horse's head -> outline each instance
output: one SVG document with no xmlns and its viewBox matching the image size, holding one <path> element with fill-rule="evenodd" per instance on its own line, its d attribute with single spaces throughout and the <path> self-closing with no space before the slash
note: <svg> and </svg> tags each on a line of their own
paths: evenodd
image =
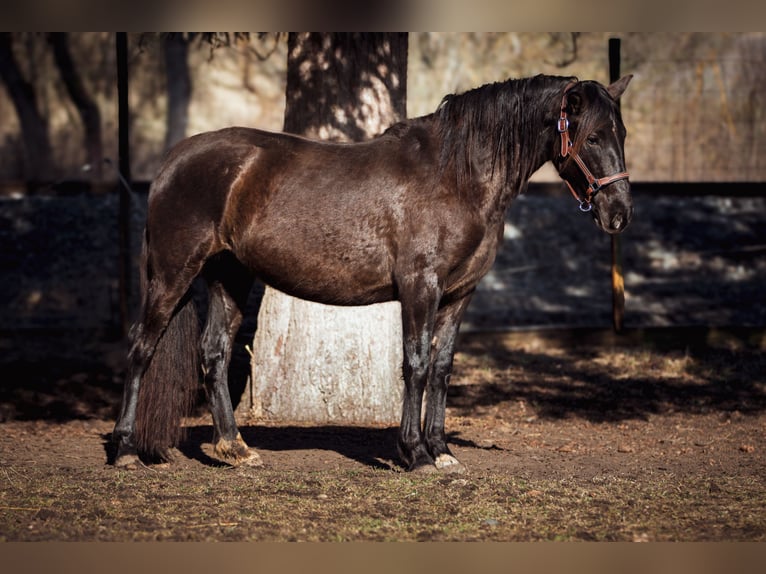
<svg viewBox="0 0 766 574">
<path fill-rule="evenodd" d="M 583 211 L 590 211 L 598 227 L 610 234 L 622 232 L 628 225 L 632 217 L 633 207 L 624 156 L 624 144 L 626 133 L 617 102 L 633 76 L 626 76 L 607 87 L 593 81 L 573 82 L 568 85 L 563 94 L 557 128 L 560 135 L 557 139 L 554 163 L 560 175 L 578 200 Z"/>
</svg>

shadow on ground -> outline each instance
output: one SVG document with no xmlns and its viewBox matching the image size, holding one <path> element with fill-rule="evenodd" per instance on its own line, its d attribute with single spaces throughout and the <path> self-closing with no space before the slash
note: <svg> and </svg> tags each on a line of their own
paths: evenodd
<svg viewBox="0 0 766 574">
<path fill-rule="evenodd" d="M 510 345 L 499 337 L 471 338 L 462 348 L 466 369 L 458 360 L 455 375 L 458 382 L 450 386 L 447 403 L 458 413 L 467 413 L 505 401 L 522 401 L 532 406 L 538 417 L 551 419 L 574 417 L 594 422 L 619 421 L 625 419 L 644 419 L 653 414 L 672 413 L 705 414 L 711 412 L 757 414 L 766 410 L 766 357 L 760 349 L 742 347 L 736 350 L 712 347 L 691 339 L 676 339 L 671 346 L 667 340 L 653 346 L 607 347 L 575 344 L 563 352 L 547 352 L 536 345 L 530 350 Z M 493 375 L 474 382 L 462 376 L 474 365 Z"/>
<path fill-rule="evenodd" d="M 358 426 L 332 425 L 310 426 L 275 426 L 247 425 L 239 428 L 244 440 L 252 447 L 259 451 L 283 451 L 304 450 L 331 451 L 372 468 L 392 469 L 392 461 L 398 461 L 398 455 L 396 451 L 396 439 L 397 431 L 395 427 L 381 428 Z M 218 466 L 224 464 L 203 451 L 202 445 L 211 442 L 213 435 L 212 425 L 199 425 L 189 427 L 187 436 L 178 449 L 187 457 L 207 465 Z"/>
<path fill-rule="evenodd" d="M 524 401 L 539 418 L 555 419 L 574 418 L 597 422 L 637 419 L 674 412 L 691 414 L 722 413 L 761 414 L 766 408 L 766 358 L 761 350 L 745 346 L 737 349 L 718 348 L 677 339 L 670 345 L 632 345 L 617 347 L 580 338 L 576 344 L 550 340 L 532 345 L 526 335 L 511 341 L 501 334 L 474 335 L 463 337 L 447 402 L 454 416 L 470 416 L 500 403 Z M 90 352 L 88 358 L 65 358 L 54 353 L 37 361 L 8 357 L 0 361 L 5 377 L 0 389 L 0 422 L 18 420 L 63 422 L 88 419 L 115 420 L 122 394 L 122 372 L 114 360 L 101 360 L 97 352 Z M 309 449 L 333 451 L 373 467 L 391 467 L 386 461 L 396 461 L 396 429 L 335 425 L 297 426 L 287 423 L 283 426 L 267 425 L 242 426 L 244 440 L 259 450 L 278 451 Z M 180 448 L 187 457 L 209 464 L 218 464 L 200 448 L 212 439 L 212 429 L 208 424 L 191 427 Z M 205 413 L 204 405 L 199 405 L 199 413 Z"/>
</svg>

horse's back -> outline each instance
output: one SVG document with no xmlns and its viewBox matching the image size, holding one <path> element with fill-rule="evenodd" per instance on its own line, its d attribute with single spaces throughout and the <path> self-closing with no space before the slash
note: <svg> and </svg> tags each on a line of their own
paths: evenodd
<svg viewBox="0 0 766 574">
<path fill-rule="evenodd" d="M 230 191 L 243 172 L 260 150 L 278 147 L 281 135 L 249 128 L 227 128 L 220 130 L 200 133 L 180 141 L 167 154 L 150 188 L 148 222 L 150 226 L 161 225 L 165 222 L 194 219 L 198 224 L 206 221 L 219 222 L 223 216 Z"/>
</svg>

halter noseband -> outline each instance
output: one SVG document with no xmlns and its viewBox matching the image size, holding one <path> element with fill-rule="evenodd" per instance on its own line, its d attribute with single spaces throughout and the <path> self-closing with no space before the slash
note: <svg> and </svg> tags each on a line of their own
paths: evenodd
<svg viewBox="0 0 766 574">
<path fill-rule="evenodd" d="M 575 198 L 580 204 L 580 211 L 587 212 L 592 209 L 591 201 L 601 188 L 619 180 L 628 179 L 629 175 L 627 171 L 621 172 L 611 176 L 597 178 L 591 173 L 578 153 L 572 153 L 572 158 L 576 163 L 586 178 L 588 183 L 586 194 L 584 199 L 578 194 L 570 183 L 565 178 L 564 181 Z M 567 97 L 568 91 L 578 82 L 572 81 L 565 87 L 560 110 L 560 116 L 557 125 L 557 129 L 561 138 L 561 145 L 560 154 L 563 159 L 570 154 L 573 147 L 573 143 L 569 136 L 569 121 L 566 113 Z"/>
</svg>

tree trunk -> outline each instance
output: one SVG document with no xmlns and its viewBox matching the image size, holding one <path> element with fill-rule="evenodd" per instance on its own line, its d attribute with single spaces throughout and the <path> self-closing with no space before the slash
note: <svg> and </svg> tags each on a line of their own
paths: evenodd
<svg viewBox="0 0 766 574">
<path fill-rule="evenodd" d="M 100 180 L 103 172 L 103 152 L 100 111 L 96 103 L 90 96 L 84 86 L 70 53 L 67 32 L 51 33 L 49 37 L 55 60 L 66 88 L 81 118 L 85 134 L 85 144 L 88 162 L 95 177 Z"/>
<path fill-rule="evenodd" d="M 25 151 L 25 161 L 23 169 L 23 177 L 31 184 L 50 182 L 54 176 L 54 169 L 52 151 L 46 122 L 37 109 L 34 87 L 24 77 L 13 53 L 11 34 L 3 31 L 0 35 L 0 78 L 5 82 L 19 119 Z"/>
<path fill-rule="evenodd" d="M 192 89 L 191 79 L 188 62 L 188 41 L 181 33 L 174 33 L 165 38 L 164 47 L 168 96 L 167 113 L 167 125 L 165 145 L 166 150 L 186 137 L 188 123 L 189 107 Z"/>
<path fill-rule="evenodd" d="M 397 423 L 401 414 L 402 364 L 401 319 L 399 304 L 395 302 L 362 307 L 333 307 L 302 301 L 267 287 L 261 307 L 253 347 L 252 388 L 247 388 L 239 407 L 263 418 L 321 423 Z M 290 34 L 288 41 L 288 68 L 285 131 L 326 139 L 342 141 L 357 141 L 374 136 L 396 121 L 406 118 L 407 34 L 302 34 Z"/>
</svg>

